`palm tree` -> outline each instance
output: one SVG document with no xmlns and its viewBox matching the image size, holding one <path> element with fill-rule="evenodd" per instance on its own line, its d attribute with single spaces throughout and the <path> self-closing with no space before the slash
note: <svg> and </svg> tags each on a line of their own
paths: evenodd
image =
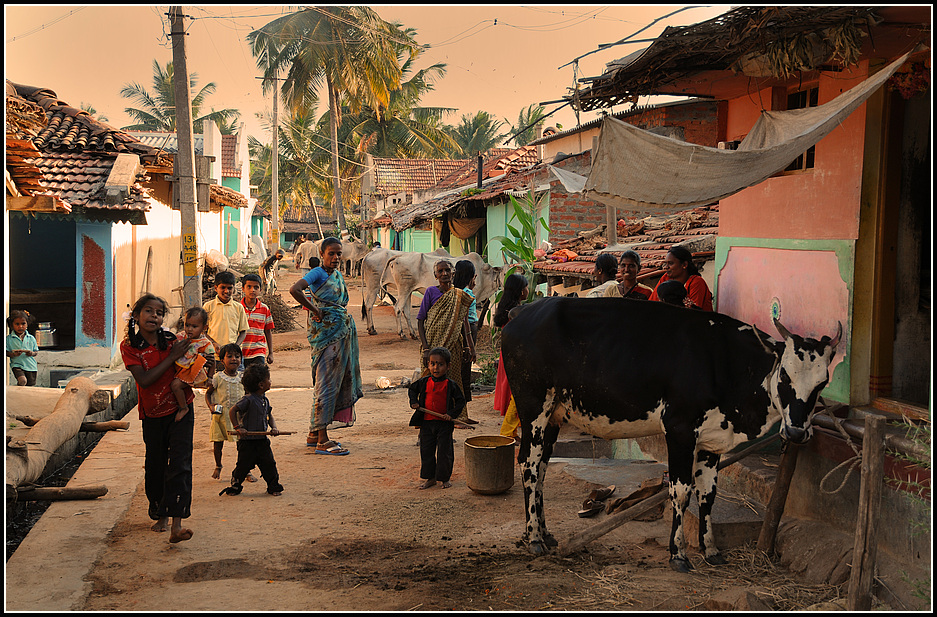
<svg viewBox="0 0 937 617">
<path fill-rule="evenodd" d="M 324 85 L 328 93 L 334 200 L 341 228 L 346 228 L 341 188 L 338 147 L 338 128 L 341 121 L 342 103 L 346 103 L 354 114 L 364 105 L 389 105 L 390 91 L 399 87 L 402 72 L 396 58 L 399 45 L 415 50 L 417 46 L 397 25 L 386 22 L 369 6 L 322 6 L 309 8 L 278 18 L 247 36 L 258 65 L 268 79 L 277 78 L 282 68 L 288 71 L 281 92 L 284 100 L 291 109 L 298 110 L 309 105 L 319 88 Z"/>
<path fill-rule="evenodd" d="M 500 144 L 506 135 L 498 132 L 503 123 L 497 120 L 485 111 L 479 111 L 473 116 L 463 114 L 460 124 L 453 127 L 447 127 L 448 131 L 459 146 L 462 153 L 467 156 L 471 156 L 486 152 L 490 149 Z"/>
<path fill-rule="evenodd" d="M 400 87 L 390 92 L 389 103 L 385 106 L 380 104 L 375 108 L 365 106 L 349 120 L 353 123 L 352 131 L 359 141 L 356 147 L 362 154 L 366 153 L 385 158 L 435 158 L 447 156 L 448 152 L 457 150 L 458 146 L 450 135 L 445 131 L 441 121 L 444 116 L 454 112 L 455 108 L 437 107 L 421 107 L 419 103 L 422 96 L 434 89 L 434 83 L 446 74 L 446 64 L 438 63 L 417 72 L 410 76 L 413 63 L 424 52 L 421 48 L 417 54 L 404 59 L 406 50 L 402 50 L 398 59 L 403 61 L 401 66 L 402 78 L 410 77 L 401 83 Z M 416 31 L 407 28 L 406 33 L 412 36 Z"/>
<path fill-rule="evenodd" d="M 505 119 L 506 124 L 510 127 L 509 134 L 513 135 L 512 139 L 518 147 L 525 146 L 539 137 L 538 132 L 538 125 L 544 116 L 545 108 L 540 105 L 535 107 L 533 103 L 526 108 L 522 108 L 518 115 L 517 125 L 511 124 L 509 120 Z"/>
<path fill-rule="evenodd" d="M 93 118 L 101 122 L 109 122 L 108 118 L 102 114 L 99 114 L 97 110 L 89 103 L 80 102 L 80 109 L 86 112 Z"/>
<path fill-rule="evenodd" d="M 153 64 L 153 93 L 148 92 L 143 86 L 135 82 L 127 84 L 119 91 L 122 97 L 130 99 L 141 107 L 124 109 L 137 123 L 123 127 L 121 130 L 158 131 L 176 131 L 175 95 L 173 81 L 173 61 L 167 62 L 164 66 L 154 59 Z M 216 86 L 212 81 L 197 91 L 197 74 L 193 72 L 189 75 L 190 90 L 195 93 L 191 100 L 192 116 L 196 118 L 193 123 L 195 133 L 201 132 L 202 120 L 209 119 L 215 121 L 220 130 L 224 126 L 223 134 L 231 134 L 241 113 L 235 109 L 212 110 L 203 116 L 198 116 L 207 97 L 215 91 Z"/>
</svg>

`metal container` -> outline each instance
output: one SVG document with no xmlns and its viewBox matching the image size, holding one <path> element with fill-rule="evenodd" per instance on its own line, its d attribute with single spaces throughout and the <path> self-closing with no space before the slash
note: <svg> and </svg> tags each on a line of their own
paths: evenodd
<svg viewBox="0 0 937 617">
<path fill-rule="evenodd" d="M 478 436 L 465 439 L 464 445 L 465 455 L 465 476 L 467 486 L 476 493 L 487 495 L 492 495 L 502 493 L 510 489 L 514 485 L 515 467 L 515 440 L 509 437 L 499 436 Z"/>
<path fill-rule="evenodd" d="M 58 346 L 58 335 L 53 322 L 40 322 L 35 333 L 35 337 L 39 348 L 49 348 Z"/>
</svg>

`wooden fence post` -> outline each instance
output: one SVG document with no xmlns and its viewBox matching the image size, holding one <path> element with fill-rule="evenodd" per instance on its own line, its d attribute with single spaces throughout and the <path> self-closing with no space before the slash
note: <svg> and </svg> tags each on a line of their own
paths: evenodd
<svg viewBox="0 0 937 617">
<path fill-rule="evenodd" d="M 865 428 L 861 466 L 861 480 L 853 557 L 847 596 L 847 611 L 867 611 L 871 609 L 872 590 L 877 548 L 877 532 L 883 484 L 884 454 L 884 419 L 878 416 L 870 415 L 865 418 Z"/>
<path fill-rule="evenodd" d="M 774 488 L 766 512 L 764 521 L 757 542 L 757 549 L 769 554 L 774 553 L 777 530 L 784 509 L 792 477 L 794 473 L 798 456 L 801 446 L 787 442 L 782 455 Z"/>
</svg>

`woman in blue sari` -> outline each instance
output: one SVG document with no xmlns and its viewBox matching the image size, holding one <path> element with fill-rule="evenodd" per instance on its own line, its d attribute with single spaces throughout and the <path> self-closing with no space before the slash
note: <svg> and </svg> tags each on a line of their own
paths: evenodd
<svg viewBox="0 0 937 617">
<path fill-rule="evenodd" d="M 307 446 L 315 446 L 315 454 L 344 455 L 350 452 L 339 443 L 329 438 L 327 430 L 351 426 L 355 423 L 354 404 L 362 395 L 357 336 L 354 319 L 346 309 L 349 298 L 348 291 L 339 268 L 342 252 L 342 243 L 338 238 L 328 237 L 320 245 L 321 265 L 309 271 L 290 288 L 290 295 L 309 311 L 307 320 L 307 335 L 312 351 L 311 367 L 314 390 L 314 403 L 311 415 Z"/>
</svg>

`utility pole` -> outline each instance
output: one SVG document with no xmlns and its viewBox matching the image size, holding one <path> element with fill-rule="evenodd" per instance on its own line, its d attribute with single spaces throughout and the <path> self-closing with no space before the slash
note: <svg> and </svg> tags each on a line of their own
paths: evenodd
<svg viewBox="0 0 937 617">
<path fill-rule="evenodd" d="M 178 147 L 176 157 L 176 181 L 179 187 L 178 191 L 181 221 L 184 309 L 202 305 L 201 284 L 198 269 L 198 249 L 196 225 L 196 179 L 194 163 L 193 129 L 191 115 L 191 101 L 185 49 L 184 15 L 181 6 L 172 6 L 170 12 L 173 59 L 173 80 Z"/>
<path fill-rule="evenodd" d="M 272 224 L 269 255 L 273 255 L 279 248 L 279 208 L 278 185 L 278 79 L 274 76 L 273 103 L 273 132 L 272 155 L 272 192 L 271 197 L 272 205 L 271 210 L 272 220 Z"/>
</svg>

